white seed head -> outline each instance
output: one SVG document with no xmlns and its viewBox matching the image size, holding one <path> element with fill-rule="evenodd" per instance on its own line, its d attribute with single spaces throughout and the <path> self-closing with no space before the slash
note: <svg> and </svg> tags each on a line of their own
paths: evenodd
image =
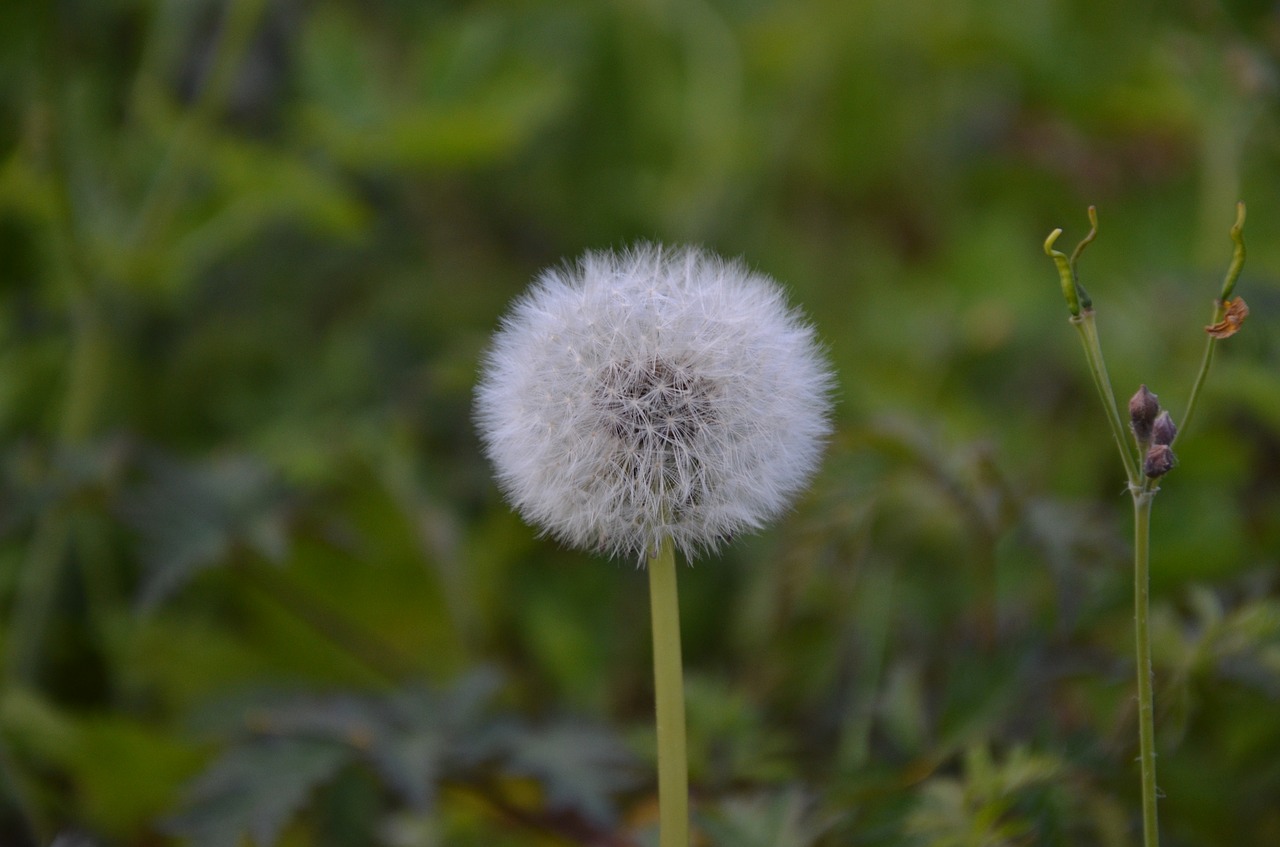
<svg viewBox="0 0 1280 847">
<path fill-rule="evenodd" d="M 814 473 L 828 432 L 833 378 L 810 326 L 786 302 L 779 286 L 767 277 L 696 248 L 671 249 L 642 244 L 626 252 L 589 252 L 576 265 L 544 270 L 530 290 L 516 300 L 487 352 L 476 394 L 476 414 L 482 440 L 505 495 L 526 520 L 569 545 L 643 559 L 668 535 L 687 557 L 713 548 L 734 534 L 758 528 L 781 511 Z"/>
</svg>

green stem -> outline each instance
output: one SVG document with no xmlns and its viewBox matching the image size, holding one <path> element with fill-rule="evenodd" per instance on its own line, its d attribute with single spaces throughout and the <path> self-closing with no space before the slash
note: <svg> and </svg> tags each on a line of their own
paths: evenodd
<svg viewBox="0 0 1280 847">
<path fill-rule="evenodd" d="M 1079 333 L 1092 377 L 1106 413 L 1131 488 L 1137 488 L 1142 481 L 1138 466 L 1126 435 L 1126 428 L 1121 418 L 1102 354 L 1092 309 L 1085 309 L 1069 320 Z"/>
<path fill-rule="evenodd" d="M 1178 437 L 1186 430 L 1196 410 L 1199 397 L 1212 363 L 1216 346 L 1217 339 L 1211 336 L 1207 340 L 1200 367 L 1193 384 L 1188 401 L 1188 404 L 1178 431 L 1171 446 L 1176 445 Z M 1225 310 L 1219 301 L 1212 323 L 1221 321 Z"/>
<path fill-rule="evenodd" d="M 1236 219 L 1230 231 L 1230 236 L 1234 246 L 1232 258 L 1224 278 L 1219 298 L 1215 302 L 1213 316 L 1210 323 L 1217 324 L 1225 318 L 1227 302 L 1231 297 L 1236 283 L 1242 271 L 1246 256 L 1246 249 L 1243 237 L 1243 228 L 1246 216 L 1246 208 L 1244 202 L 1237 202 Z M 1211 335 L 1207 339 L 1204 354 L 1188 400 L 1188 406 L 1181 422 L 1179 434 L 1186 431 L 1196 409 L 1201 389 L 1205 382 L 1211 366 L 1216 345 L 1217 339 Z M 1174 445 L 1179 435 L 1175 435 Z"/>
<path fill-rule="evenodd" d="M 1154 723 L 1154 701 L 1152 683 L 1153 676 L 1149 622 L 1149 581 L 1150 519 L 1155 490 L 1144 489 L 1134 493 L 1135 525 L 1135 566 L 1134 573 L 1135 641 L 1137 672 L 1138 707 L 1144 847 L 1158 847 L 1159 841 L 1158 827 Z"/>
<path fill-rule="evenodd" d="M 687 847 L 689 835 L 689 811 L 685 714 L 676 568 L 672 541 L 669 537 L 664 539 L 657 554 L 648 561 L 654 660 L 660 829 L 660 847 Z"/>
</svg>

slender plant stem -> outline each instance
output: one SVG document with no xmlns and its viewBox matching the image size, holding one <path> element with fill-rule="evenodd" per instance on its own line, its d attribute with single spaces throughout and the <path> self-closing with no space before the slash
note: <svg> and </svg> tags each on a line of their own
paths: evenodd
<svg viewBox="0 0 1280 847">
<path fill-rule="evenodd" d="M 1179 433 L 1175 435 L 1173 445 L 1177 442 L 1178 435 L 1186 431 L 1196 409 L 1202 388 L 1205 382 L 1213 360 L 1217 341 L 1216 337 L 1208 336 L 1203 356 L 1189 396 L 1187 407 L 1182 419 Z M 1220 300 L 1215 303 L 1215 309 L 1211 323 L 1215 324 L 1222 320 L 1225 313 L 1224 303 Z"/>
<path fill-rule="evenodd" d="M 1086 358 L 1126 471 L 1135 511 L 1134 580 L 1135 644 L 1137 672 L 1139 736 L 1144 847 L 1159 847 L 1158 829 L 1154 727 L 1154 705 L 1149 617 L 1150 521 L 1152 506 L 1157 489 L 1140 474 L 1138 460 L 1130 446 L 1105 366 L 1092 309 L 1084 309 L 1070 320 L 1080 334 Z"/>
<path fill-rule="evenodd" d="M 1173 444 L 1176 444 L 1177 438 L 1188 426 L 1196 409 L 1202 387 L 1206 380 L 1213 358 L 1217 339 L 1210 337 L 1207 341 L 1200 367 L 1192 387 L 1187 407 L 1182 419 L 1179 431 L 1175 436 Z M 1221 314 L 1223 310 L 1219 306 L 1214 322 L 1221 320 Z"/>
<path fill-rule="evenodd" d="M 1144 847 L 1158 847 L 1159 840 L 1158 830 L 1154 719 L 1153 677 L 1149 621 L 1149 585 L 1150 519 L 1155 490 L 1146 488 L 1134 492 L 1135 536 L 1134 575 L 1135 641 L 1137 672 L 1138 707 Z"/>
<path fill-rule="evenodd" d="M 1215 302 L 1211 324 L 1216 324 L 1225 318 L 1227 305 L 1243 268 L 1246 256 L 1246 249 L 1243 237 L 1243 228 L 1246 216 L 1246 206 L 1242 201 L 1237 203 L 1236 212 L 1236 219 L 1230 231 L 1230 236 L 1234 246 L 1232 258 L 1224 278 L 1219 297 Z M 1201 389 L 1209 372 L 1218 338 L 1210 335 L 1207 340 L 1203 357 L 1190 394 L 1186 411 L 1181 422 L 1179 434 L 1186 431 L 1196 409 Z M 1174 444 L 1179 436 L 1175 435 Z"/>
<path fill-rule="evenodd" d="M 685 715 L 676 567 L 672 540 L 665 538 L 656 556 L 648 561 L 654 660 L 660 829 L 660 847 L 687 847 L 689 836 L 688 787 Z"/>
<path fill-rule="evenodd" d="M 1091 374 L 1103 405 L 1131 488 L 1138 487 L 1141 478 L 1135 457 L 1129 442 L 1105 366 L 1092 309 L 1085 309 L 1078 315 L 1071 318 L 1071 322 L 1080 335 Z"/>
</svg>

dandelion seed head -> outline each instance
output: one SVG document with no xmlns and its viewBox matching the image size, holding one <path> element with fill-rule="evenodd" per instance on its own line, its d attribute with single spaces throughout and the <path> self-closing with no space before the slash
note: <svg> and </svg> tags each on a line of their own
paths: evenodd
<svg viewBox="0 0 1280 847">
<path fill-rule="evenodd" d="M 733 535 L 759 528 L 782 511 L 813 474 L 829 429 L 832 376 L 810 326 L 786 302 L 780 286 L 767 277 L 698 249 L 641 245 L 624 252 L 589 252 L 577 264 L 545 270 L 507 314 L 484 360 L 475 400 L 480 435 L 504 494 L 527 521 L 569 545 L 642 560 L 668 535 L 687 557 L 712 549 Z"/>
</svg>

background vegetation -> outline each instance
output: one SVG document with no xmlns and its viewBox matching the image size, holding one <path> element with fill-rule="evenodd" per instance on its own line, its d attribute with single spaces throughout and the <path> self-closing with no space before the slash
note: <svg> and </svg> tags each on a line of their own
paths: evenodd
<svg viewBox="0 0 1280 847">
<path fill-rule="evenodd" d="M 1041 241 L 1057 225 L 1073 244 L 1097 203 L 1103 231 L 1083 262 L 1118 395 L 1145 383 L 1180 417 L 1229 248 L 1235 200 L 1248 201 L 1250 259 L 1238 288 L 1254 317 L 1219 353 L 1203 408 L 1155 507 L 1153 558 L 1162 823 L 1167 846 L 1280 844 L 1280 353 L 1273 327 L 1280 259 L 1280 16 L 1271 2 L 896 0 L 517 0 L 466 4 L 412 0 L 25 0 L 0 7 L 0 844 L 197 845 L 621 845 L 653 843 L 654 801 L 646 593 L 643 573 L 539 541 L 501 502 L 468 421 L 476 361 L 506 304 L 540 268 L 589 249 L 648 239 L 700 242 L 778 277 L 814 318 L 840 372 L 839 429 L 819 480 L 785 522 L 681 573 L 695 808 L 706 845 L 1134 845 L 1138 808 L 1127 502 L 1120 468 Z"/>
</svg>

